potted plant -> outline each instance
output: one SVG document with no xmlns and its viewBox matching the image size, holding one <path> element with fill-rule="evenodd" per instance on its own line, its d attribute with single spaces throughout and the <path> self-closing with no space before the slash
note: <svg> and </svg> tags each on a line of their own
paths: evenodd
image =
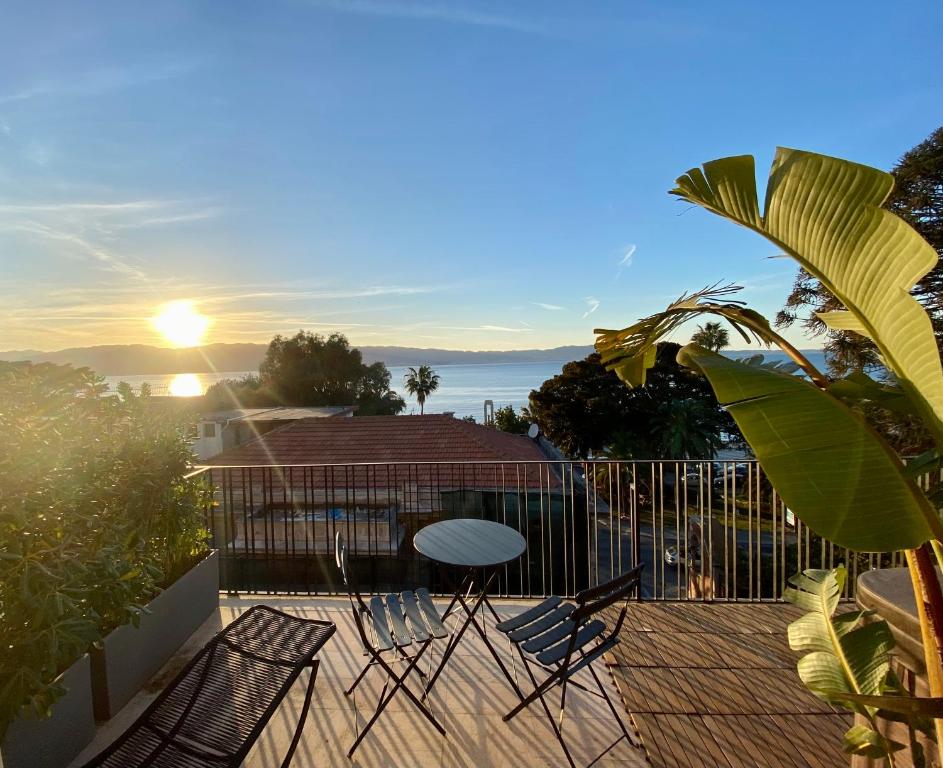
<svg viewBox="0 0 943 768">
<path fill-rule="evenodd" d="M 180 423 L 150 399 L 148 391 L 137 397 L 126 384 L 117 387 L 124 415 L 120 423 L 120 450 L 109 468 L 114 507 L 123 510 L 132 533 L 131 548 L 143 568 L 149 568 L 147 604 L 129 600 L 130 596 L 112 593 L 119 605 L 130 604 L 135 607 L 128 616 L 105 605 L 98 612 L 107 618 L 103 628 L 104 637 L 90 649 L 95 718 L 102 720 L 112 717 L 167 662 L 190 635 L 219 607 L 218 554 L 207 549 L 206 512 L 212 494 L 202 479 L 188 475 L 193 453 Z M 122 579 L 123 565 L 105 575 L 105 579 Z"/>
<path fill-rule="evenodd" d="M 66 765 L 94 736 L 89 650 L 111 629 L 141 619 L 147 602 L 205 551 L 202 511 L 207 492 L 197 481 L 185 478 L 189 457 L 188 446 L 174 420 L 156 412 L 146 398 L 135 398 L 126 389 L 120 397 L 106 396 L 100 378 L 88 370 L 48 364 L 0 363 L 0 428 L 8 438 L 0 462 L 0 635 L 4 639 L 0 660 L 0 750 L 5 768 Z"/>
<path fill-rule="evenodd" d="M 167 478 L 167 486 L 159 486 L 167 495 L 159 519 L 166 524 L 172 516 L 176 523 L 156 539 L 162 543 L 162 551 L 159 590 L 141 610 L 134 613 L 127 622 L 114 627 L 90 650 L 95 717 L 100 720 L 108 719 L 121 709 L 174 654 L 185 641 L 219 608 L 218 552 L 208 550 L 205 544 L 205 509 L 208 502 L 208 490 L 197 480 Z"/>
<path fill-rule="evenodd" d="M 885 622 L 872 622 L 864 610 L 834 616 L 843 588 L 844 570 L 813 571 L 795 576 L 789 598 L 810 612 L 788 630 L 792 647 L 806 654 L 799 663 L 800 678 L 820 697 L 854 710 L 859 720 L 845 736 L 846 752 L 894 763 L 894 754 L 911 746 L 887 737 L 880 720 L 906 720 L 910 734 L 927 729 L 943 747 L 943 701 L 943 594 L 933 565 L 943 563 L 943 528 L 936 503 L 914 480 L 926 472 L 940 472 L 943 447 L 943 370 L 930 319 L 910 291 L 937 262 L 937 253 L 911 226 L 881 206 L 894 186 L 892 175 L 843 160 L 795 150 L 778 149 L 768 182 L 764 210 L 760 210 L 752 156 L 723 158 L 692 169 L 678 179 L 672 194 L 763 235 L 822 284 L 843 308 L 818 315 L 829 328 L 855 332 L 872 340 L 890 376 L 878 381 L 859 371 L 837 381 L 828 378 L 755 312 L 729 297 L 737 286 L 715 286 L 682 297 L 664 311 L 619 331 L 597 330 L 596 346 L 604 363 L 631 386 L 641 386 L 654 359 L 655 343 L 687 320 L 709 313 L 725 318 L 746 340 L 778 345 L 793 360 L 791 366 L 732 360 L 693 343 L 681 348 L 677 360 L 707 377 L 720 403 L 729 410 L 785 504 L 815 532 L 842 547 L 863 552 L 905 551 L 918 615 L 930 697 L 906 696 L 890 673 L 889 652 L 894 643 Z M 921 422 L 932 437 L 934 448 L 907 466 L 868 422 L 865 413 L 874 408 L 903 413 Z"/>
</svg>

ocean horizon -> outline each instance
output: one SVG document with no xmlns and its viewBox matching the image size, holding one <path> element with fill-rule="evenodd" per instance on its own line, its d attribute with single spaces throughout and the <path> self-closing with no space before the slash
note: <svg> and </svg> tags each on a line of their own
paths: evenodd
<svg viewBox="0 0 943 768">
<path fill-rule="evenodd" d="M 440 376 L 440 388 L 426 400 L 426 413 L 454 412 L 457 417 L 474 416 L 478 422 L 482 422 L 485 400 L 492 400 L 495 410 L 508 405 L 518 410 L 527 404 L 530 392 L 538 388 L 547 380 L 560 373 L 567 360 L 547 362 L 532 362 L 436 365 L 435 370 Z M 149 374 L 104 377 L 112 389 L 120 382 L 126 382 L 136 389 L 146 382 L 155 394 L 202 394 L 211 385 L 222 380 L 240 378 L 256 371 L 230 371 L 211 373 Z M 404 390 L 404 380 L 407 366 L 390 366 L 391 386 L 407 402 L 403 414 L 419 414 L 419 405 Z M 758 352 L 746 350 L 734 350 L 724 353 L 737 358 L 761 354 L 768 360 L 786 360 L 786 355 L 778 350 Z M 825 367 L 824 353 L 820 350 L 803 350 L 812 363 L 821 368 Z"/>
</svg>

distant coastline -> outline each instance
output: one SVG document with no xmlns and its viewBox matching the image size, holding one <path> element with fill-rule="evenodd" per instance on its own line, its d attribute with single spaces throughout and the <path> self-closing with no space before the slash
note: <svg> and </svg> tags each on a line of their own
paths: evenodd
<svg viewBox="0 0 943 768">
<path fill-rule="evenodd" d="M 135 376 L 186 373 L 211 373 L 219 371 L 257 371 L 268 344 L 220 343 L 195 348 L 175 349 L 143 345 L 107 345 L 71 348 L 50 352 L 26 350 L 0 352 L 0 360 L 63 363 L 88 367 L 105 376 Z M 364 361 L 369 364 L 379 361 L 391 367 L 425 364 L 434 366 L 511 364 L 556 362 L 583 359 L 594 350 L 588 346 L 564 346 L 548 349 L 530 349 L 507 351 L 476 351 L 388 346 L 360 346 Z M 770 359 L 783 359 L 783 354 L 775 350 L 726 350 L 725 354 L 735 358 L 759 353 Z M 804 350 L 816 364 L 822 360 L 822 350 Z"/>
<path fill-rule="evenodd" d="M 0 360 L 29 360 L 36 362 L 68 363 L 77 366 L 86 366 L 105 376 L 193 373 L 211 373 L 215 371 L 257 371 L 268 345 L 243 343 L 218 343 L 195 348 L 175 349 L 143 345 L 108 345 L 72 348 L 51 352 L 28 350 L 0 352 Z M 359 346 L 366 364 L 382 361 L 389 367 L 427 364 L 432 366 L 540 362 L 581 359 L 592 352 L 592 346 L 566 346 L 549 349 L 532 349 L 509 351 L 476 351 L 416 348 L 392 346 Z"/>
</svg>

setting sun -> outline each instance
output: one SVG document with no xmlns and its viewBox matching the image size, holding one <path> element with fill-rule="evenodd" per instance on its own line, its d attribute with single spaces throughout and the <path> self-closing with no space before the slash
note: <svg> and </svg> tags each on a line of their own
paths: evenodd
<svg viewBox="0 0 943 768">
<path fill-rule="evenodd" d="M 170 344 L 176 347 L 186 347 L 199 346 L 210 323 L 209 318 L 197 311 L 191 301 L 183 300 L 176 300 L 162 306 L 159 313 L 152 320 L 154 326 Z"/>
</svg>

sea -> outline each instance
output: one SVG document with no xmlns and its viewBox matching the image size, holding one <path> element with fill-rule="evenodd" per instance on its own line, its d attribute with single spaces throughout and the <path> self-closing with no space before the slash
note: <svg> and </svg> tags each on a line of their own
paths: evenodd
<svg viewBox="0 0 943 768">
<path fill-rule="evenodd" d="M 440 377 L 439 387 L 426 401 L 426 413 L 454 412 L 457 417 L 474 416 L 480 423 L 483 419 L 485 400 L 492 400 L 495 410 L 508 405 L 518 410 L 527 404 L 530 391 L 539 388 L 544 381 L 560 373 L 566 361 L 513 363 L 436 365 L 435 370 Z M 146 382 L 155 395 L 194 396 L 203 394 L 208 387 L 222 379 L 238 379 L 252 372 L 246 371 L 233 372 L 132 375 L 106 377 L 106 382 L 113 387 L 123 380 L 136 389 Z M 407 404 L 404 414 L 419 413 L 417 402 L 405 392 L 404 383 L 407 367 L 394 366 L 390 368 L 392 387 L 403 397 Z M 804 350 L 810 361 L 821 369 L 825 369 L 824 356 L 820 350 Z M 777 351 L 762 351 L 766 360 L 784 360 L 786 355 Z M 733 357 L 750 356 L 756 352 L 733 351 L 726 353 Z"/>
<path fill-rule="evenodd" d="M 437 365 L 434 370 L 440 377 L 439 388 L 426 400 L 425 409 L 427 413 L 454 412 L 457 417 L 474 416 L 480 423 L 483 419 L 485 400 L 492 400 L 495 410 L 509 404 L 517 410 L 527 404 L 530 391 L 539 388 L 544 381 L 560 373 L 566 361 L 517 363 Z M 236 371 L 232 372 L 173 374 L 132 375 L 106 377 L 106 382 L 112 387 L 123 381 L 137 389 L 146 382 L 154 395 L 192 396 L 201 394 L 212 384 L 225 379 L 238 379 L 252 372 Z M 407 367 L 389 367 L 392 387 L 408 404 L 403 414 L 419 413 L 419 407 L 414 398 L 407 394 L 403 385 Z"/>
</svg>

